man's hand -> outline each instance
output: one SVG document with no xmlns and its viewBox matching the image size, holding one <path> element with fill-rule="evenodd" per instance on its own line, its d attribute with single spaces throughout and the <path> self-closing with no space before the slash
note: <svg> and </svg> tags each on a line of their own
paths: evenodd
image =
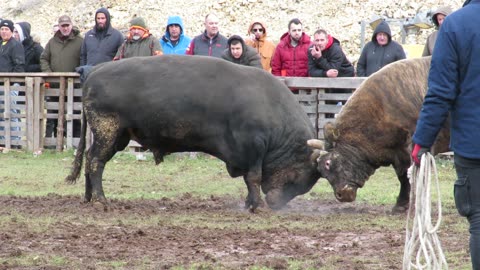
<svg viewBox="0 0 480 270">
<path fill-rule="evenodd" d="M 423 147 L 417 144 L 415 144 L 411 154 L 412 157 L 416 166 L 420 166 L 420 161 L 423 154 L 430 152 L 430 149 L 426 147 Z"/>
<path fill-rule="evenodd" d="M 313 46 L 311 50 L 311 51 L 313 58 L 317 59 L 321 58 L 322 54 L 320 49 L 318 48 L 316 47 L 318 46 Z"/>
<path fill-rule="evenodd" d="M 327 77 L 331 78 L 335 78 L 338 77 L 338 70 L 334 69 L 329 69 L 326 73 Z"/>
</svg>

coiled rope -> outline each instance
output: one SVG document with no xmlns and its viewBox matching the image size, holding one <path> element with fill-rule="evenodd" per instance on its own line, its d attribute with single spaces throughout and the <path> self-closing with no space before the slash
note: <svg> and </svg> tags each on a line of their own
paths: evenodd
<svg viewBox="0 0 480 270">
<path fill-rule="evenodd" d="M 448 265 L 445 258 L 437 232 L 441 222 L 442 215 L 440 190 L 437 171 L 434 157 L 429 153 L 422 155 L 420 167 L 413 165 L 408 170 L 411 187 L 409 206 L 407 217 L 406 232 L 406 236 L 403 261 L 403 270 L 418 269 L 430 269 L 435 270 L 448 269 Z M 438 217 L 435 226 L 432 225 L 431 214 L 431 187 L 432 169 L 433 172 L 437 194 Z M 413 224 L 409 221 L 414 213 Z"/>
</svg>

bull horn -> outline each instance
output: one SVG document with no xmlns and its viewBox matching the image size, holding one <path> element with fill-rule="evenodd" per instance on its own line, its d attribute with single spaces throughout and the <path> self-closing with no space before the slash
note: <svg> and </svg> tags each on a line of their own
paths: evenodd
<svg viewBox="0 0 480 270">
<path fill-rule="evenodd" d="M 307 145 L 313 148 L 317 149 L 324 150 L 324 142 L 320 140 L 316 139 L 311 139 L 307 141 Z"/>
</svg>

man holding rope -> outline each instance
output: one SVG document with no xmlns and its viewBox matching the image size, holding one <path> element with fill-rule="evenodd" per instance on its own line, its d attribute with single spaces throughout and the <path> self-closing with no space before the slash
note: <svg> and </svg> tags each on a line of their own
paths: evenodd
<svg viewBox="0 0 480 270">
<path fill-rule="evenodd" d="M 454 161 L 458 179 L 454 186 L 454 195 L 456 207 L 460 215 L 467 217 L 470 225 L 470 252 L 472 264 L 472 269 L 480 269 L 480 107 L 478 103 L 480 99 L 480 29 L 477 25 L 480 25 L 480 0 L 467 0 L 461 9 L 448 16 L 440 29 L 437 41 L 433 52 L 428 80 L 428 89 L 413 138 L 414 146 L 412 157 L 416 164 L 419 165 L 422 154 L 428 152 L 450 112 L 451 126 L 451 136 L 450 147 L 454 153 Z"/>
</svg>

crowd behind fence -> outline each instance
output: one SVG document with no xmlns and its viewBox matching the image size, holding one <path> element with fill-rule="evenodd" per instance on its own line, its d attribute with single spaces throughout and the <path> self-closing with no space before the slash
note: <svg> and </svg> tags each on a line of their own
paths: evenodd
<svg viewBox="0 0 480 270">
<path fill-rule="evenodd" d="M 82 105 L 81 101 L 82 91 L 78 73 L 0 73 L 0 146 L 8 149 L 13 148 L 19 148 L 30 151 L 35 151 L 45 148 L 55 149 L 59 151 L 76 147 L 79 141 L 78 133 L 81 117 L 81 111 Z M 300 104 L 310 119 L 319 139 L 323 139 L 323 127 L 326 122 L 335 120 L 335 115 L 339 113 L 342 107 L 353 92 L 366 78 L 361 77 L 345 78 L 279 77 L 292 91 Z M 54 131 L 54 136 L 44 136 L 48 119 L 57 119 L 59 124 Z M 87 141 L 91 139 L 87 132 Z"/>
</svg>

